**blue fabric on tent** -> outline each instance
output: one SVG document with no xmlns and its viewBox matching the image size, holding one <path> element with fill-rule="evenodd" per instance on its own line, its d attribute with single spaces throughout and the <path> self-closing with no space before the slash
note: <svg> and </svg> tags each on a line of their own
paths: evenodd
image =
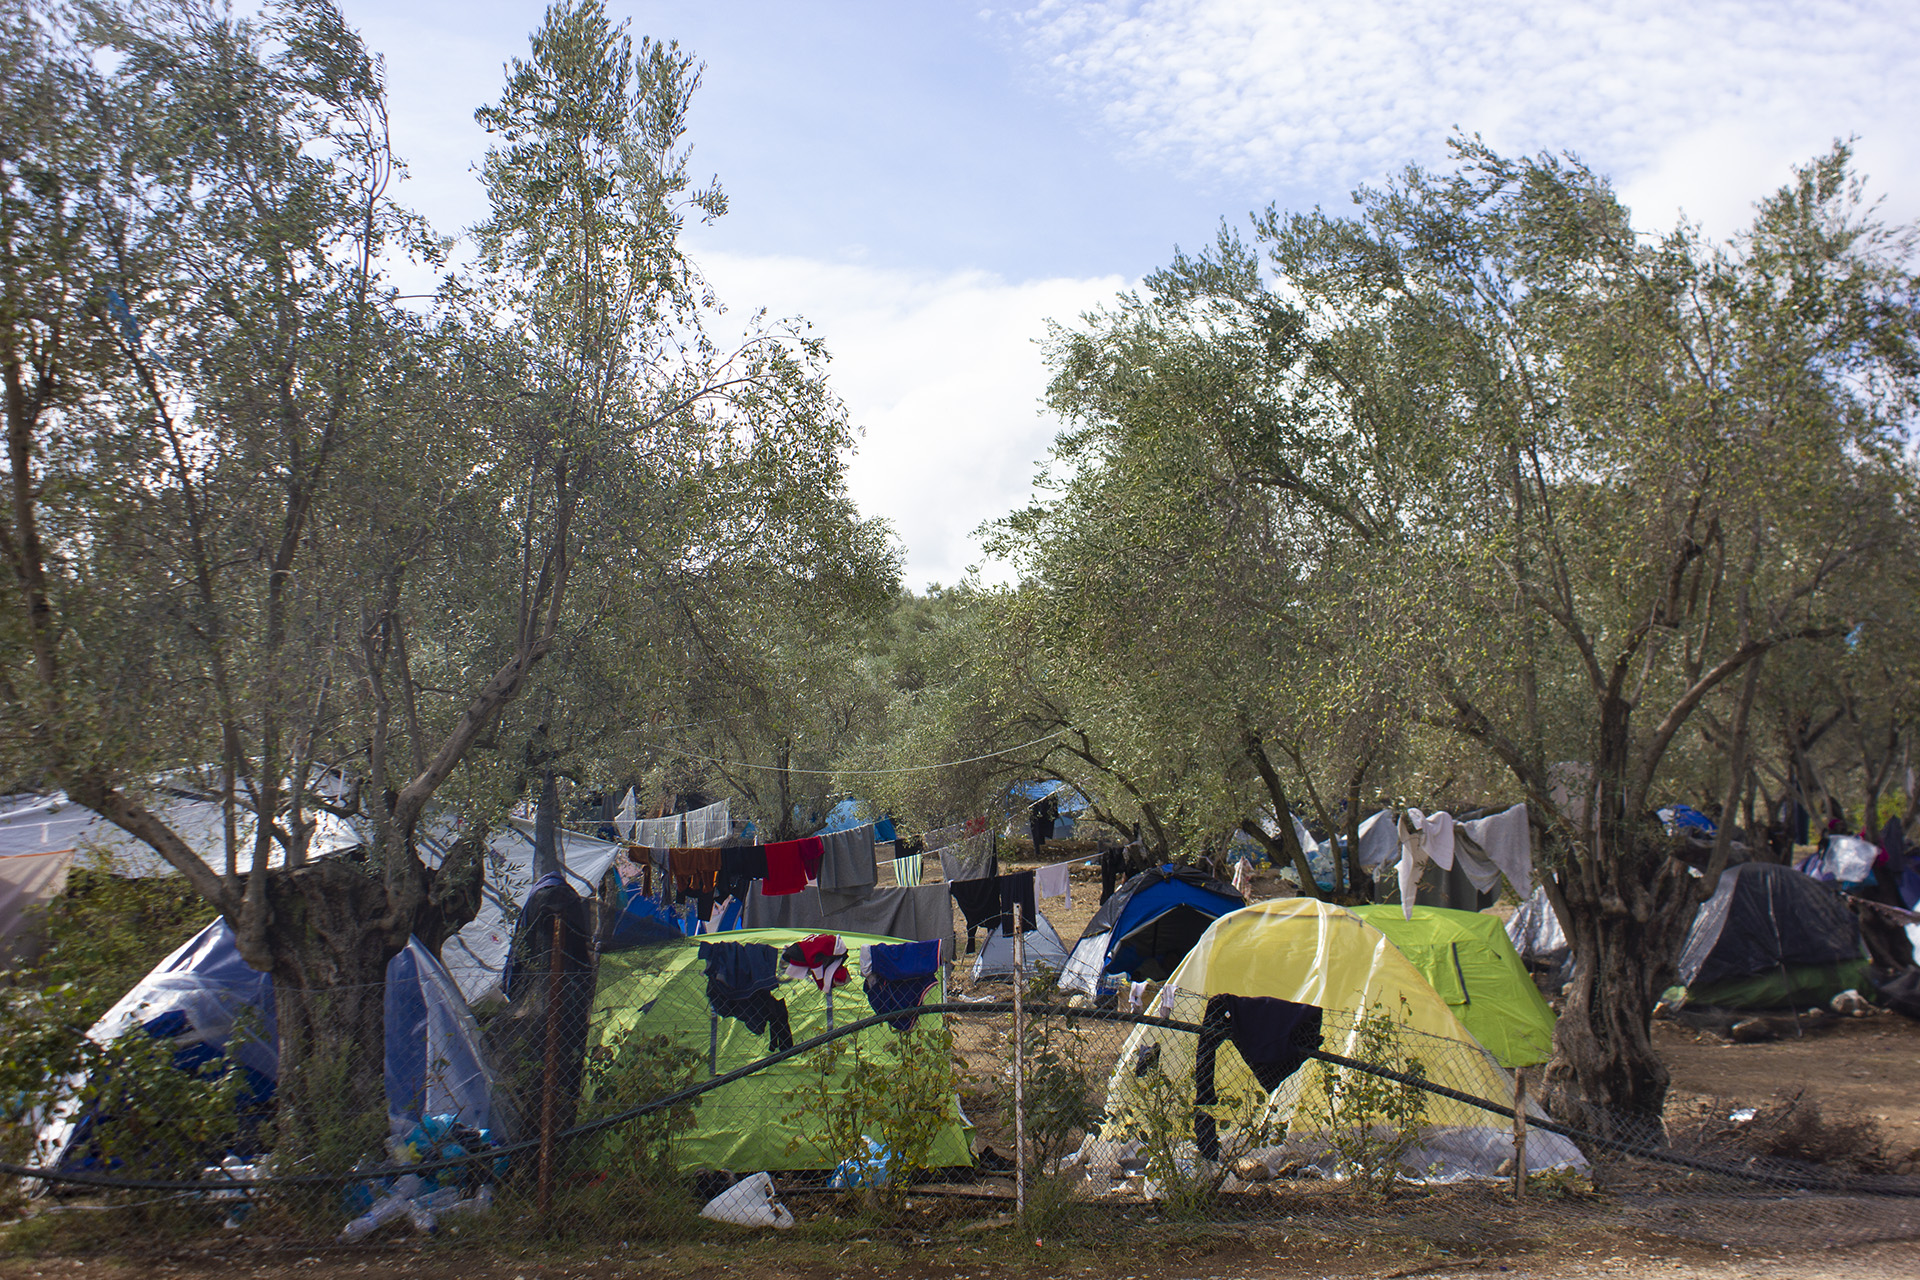
<svg viewBox="0 0 1920 1280">
<path fill-rule="evenodd" d="M 1102 971 L 1109 973 L 1130 972 L 1141 958 L 1123 941 L 1131 934 L 1160 917 L 1184 907 L 1191 908 L 1207 916 L 1216 918 L 1243 905 L 1240 900 L 1225 897 L 1180 879 L 1168 879 L 1141 889 L 1128 900 L 1109 935 L 1109 951 Z"/>
<path fill-rule="evenodd" d="M 1029 803 L 1037 801 L 1051 794 L 1055 797 L 1060 814 L 1064 816 L 1085 811 L 1089 806 L 1089 801 L 1072 788 L 1052 780 L 1013 784 L 1009 789 L 1009 797 Z"/>
<path fill-rule="evenodd" d="M 875 821 L 875 841 L 883 843 L 895 841 L 898 836 L 893 822 L 890 816 L 885 816 Z"/>
<path fill-rule="evenodd" d="M 387 968 L 385 999 L 386 1056 L 385 1077 L 390 1123 L 399 1134 L 428 1115 L 452 1114 L 476 1129 L 491 1125 L 491 1077 L 481 1050 L 481 1033 L 453 978 L 423 944 L 410 937 L 407 948 L 391 959 Z"/>
<path fill-rule="evenodd" d="M 1675 805 L 1661 811 L 1660 815 L 1677 828 L 1693 828 L 1712 834 L 1716 829 L 1713 821 L 1697 810 L 1685 805 Z"/>
<path fill-rule="evenodd" d="M 859 816 L 859 800 L 849 797 L 839 802 L 829 811 L 823 824 L 812 835 L 825 835 L 863 825 L 864 820 Z"/>
<path fill-rule="evenodd" d="M 89 1035 L 106 1042 L 137 1028 L 175 1041 L 174 1063 L 186 1070 L 201 1070 L 229 1058 L 246 1071 L 248 1087 L 239 1104 L 246 1109 L 270 1098 L 277 1082 L 278 1055 L 272 978 L 245 965 L 225 921 L 216 920 L 142 979 L 94 1026 Z M 485 1065 L 479 1030 L 453 978 L 416 938 L 388 963 L 385 996 L 386 1042 L 385 1071 L 390 1123 L 401 1133 L 428 1114 L 453 1113 L 478 1129 L 489 1126 L 492 1079 Z M 41 1131 L 41 1143 L 60 1167 L 79 1167 L 88 1159 L 83 1149 L 92 1114 L 52 1121 Z M 259 1019 L 260 1033 L 230 1044 L 235 1019 L 248 1012 Z"/>
<path fill-rule="evenodd" d="M 685 936 L 681 915 L 655 898 L 644 895 L 637 886 L 623 890 L 621 911 L 604 933 L 600 945 L 602 951 L 618 951 L 665 941 L 676 940 Z"/>
</svg>

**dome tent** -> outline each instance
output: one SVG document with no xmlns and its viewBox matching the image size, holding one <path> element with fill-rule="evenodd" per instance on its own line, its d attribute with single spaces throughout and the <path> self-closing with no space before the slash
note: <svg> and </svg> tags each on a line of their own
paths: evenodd
<svg viewBox="0 0 1920 1280">
<path fill-rule="evenodd" d="M 1397 904 L 1352 907 L 1352 912 L 1387 936 L 1445 1001 L 1468 1031 L 1507 1068 L 1544 1063 L 1551 1055 L 1555 1018 L 1495 915 L 1416 905 L 1408 919 Z"/>
<path fill-rule="evenodd" d="M 580 1105 L 584 1121 L 653 1096 L 665 1081 L 652 1076 L 679 1062 L 689 1084 L 751 1064 L 775 1051 L 875 1014 L 864 984 L 863 947 L 902 943 L 900 939 L 851 933 L 835 935 L 845 946 L 848 981 L 827 993 L 805 978 L 779 979 L 759 1006 L 719 995 L 709 970 L 708 956 L 754 947 L 779 951 L 817 935 L 812 929 L 735 929 L 601 955 L 586 1042 L 587 1078 Z M 834 1152 L 811 1102 L 822 1093 L 844 1094 L 851 1068 L 816 1051 L 787 1059 L 702 1096 L 689 1121 L 670 1138 L 673 1162 L 681 1171 L 831 1169 L 845 1156 Z M 933 1139 L 929 1159 L 935 1167 L 970 1165 L 971 1147 L 955 1094 L 947 1093 L 950 1108 Z M 848 1037 L 859 1056 L 897 1071 L 922 1065 L 900 1060 L 902 1042 L 892 1023 L 881 1023 Z M 951 1045 L 942 1018 L 921 1017 L 915 1025 L 938 1036 L 938 1051 L 929 1054 L 926 1069 L 947 1071 Z M 920 1002 L 933 1003 L 945 998 L 938 969 Z M 618 1125 L 606 1132 L 610 1151 L 630 1140 Z M 821 1072 L 829 1062 L 835 1078 L 823 1082 Z"/>
<path fill-rule="evenodd" d="M 1869 965 L 1856 918 L 1833 890 L 1791 867 L 1768 863 L 1745 863 L 1726 868 L 1712 896 L 1699 909 L 1681 952 L 1678 974 L 1689 1004 L 1742 1009 L 1784 1008 L 1825 1003 L 1840 991 L 1867 986 Z"/>
<path fill-rule="evenodd" d="M 1511 1077 L 1386 936 L 1346 908 L 1309 898 L 1266 901 L 1221 917 L 1210 926 L 1168 981 L 1172 1019 L 1203 1024 L 1222 997 L 1312 1008 L 1320 1049 L 1345 1056 L 1367 1058 L 1369 1038 L 1389 1029 L 1392 1065 L 1462 1093 L 1510 1108 L 1514 1101 Z M 1161 1072 L 1177 1090 L 1201 1089 L 1201 1066 L 1210 1065 L 1204 1085 L 1221 1098 L 1252 1099 L 1255 1108 L 1234 1126 L 1239 1142 L 1232 1155 L 1262 1160 L 1270 1169 L 1291 1160 L 1324 1163 L 1331 1120 L 1325 1100 L 1326 1065 L 1309 1058 L 1269 1089 L 1232 1043 L 1220 1043 L 1207 1064 L 1196 1033 L 1141 1024 L 1129 1035 L 1108 1085 L 1108 1123 L 1081 1153 L 1091 1167 L 1111 1165 L 1122 1137 L 1143 1127 L 1134 1115 L 1153 1102 L 1149 1076 Z M 1425 1178 L 1492 1177 L 1513 1154 L 1511 1122 L 1494 1112 L 1428 1093 L 1414 1144 L 1399 1157 L 1404 1173 Z M 1569 1141 L 1537 1129 L 1526 1146 L 1528 1169 L 1585 1168 L 1585 1160 Z M 1203 1154 L 1197 1125 L 1192 1155 Z M 1391 1122 L 1371 1114 L 1362 1124 Z"/>
<path fill-rule="evenodd" d="M 1041 970 L 1058 973 L 1064 969 L 1068 959 L 1068 952 L 1054 927 L 1044 914 L 1037 912 L 1033 927 L 1027 930 L 1021 940 L 1023 967 L 1028 974 Z M 1009 980 L 1015 975 L 1014 937 L 997 927 L 988 927 L 971 971 L 972 981 Z"/>
<path fill-rule="evenodd" d="M 1164 981 L 1215 919 L 1246 905 L 1245 898 L 1231 886 L 1195 869 L 1165 864 L 1132 877 L 1098 908 L 1068 958 L 1058 986 L 1063 990 L 1077 990 L 1093 997 L 1109 980 Z"/>
</svg>

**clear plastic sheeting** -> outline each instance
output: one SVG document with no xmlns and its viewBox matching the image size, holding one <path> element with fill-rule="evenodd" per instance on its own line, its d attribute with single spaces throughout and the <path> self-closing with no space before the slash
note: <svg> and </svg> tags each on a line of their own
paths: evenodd
<svg viewBox="0 0 1920 1280">
<path fill-rule="evenodd" d="M 1570 947 L 1547 895 L 1546 888 L 1542 886 L 1534 891 L 1515 911 L 1507 924 L 1508 937 L 1523 960 L 1541 967 L 1557 967 L 1566 961 L 1570 953 Z"/>
</svg>

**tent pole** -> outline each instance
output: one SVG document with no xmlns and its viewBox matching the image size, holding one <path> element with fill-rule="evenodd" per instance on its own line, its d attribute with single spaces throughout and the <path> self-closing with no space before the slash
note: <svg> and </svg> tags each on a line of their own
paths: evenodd
<svg viewBox="0 0 1920 1280">
<path fill-rule="evenodd" d="M 544 1219 L 551 1215 L 553 1152 L 557 1105 L 557 1069 L 560 1052 L 560 1011 L 564 981 L 563 970 L 564 926 L 563 917 L 556 911 L 553 921 L 553 935 L 550 947 L 546 1021 L 546 1045 L 541 1114 L 537 1197 L 539 1214 Z"/>
<path fill-rule="evenodd" d="M 1015 904 L 1013 910 L 1014 975 L 1013 979 L 1014 1031 L 1013 1035 L 1016 1216 L 1024 1228 L 1026 1219 L 1026 1159 L 1024 1091 L 1024 1041 L 1025 1023 L 1023 993 L 1024 979 L 1024 923 L 1021 905 Z"/>
</svg>

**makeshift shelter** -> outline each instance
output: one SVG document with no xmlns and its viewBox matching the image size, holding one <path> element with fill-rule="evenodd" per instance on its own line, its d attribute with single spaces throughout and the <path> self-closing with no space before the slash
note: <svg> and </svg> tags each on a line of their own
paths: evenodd
<svg viewBox="0 0 1920 1280">
<path fill-rule="evenodd" d="M 131 879 L 175 875 L 177 870 L 152 848 L 61 792 L 48 795 L 14 796 L 0 802 L 0 855 L 72 851 L 81 856 L 81 864 Z M 144 803 L 207 864 L 225 872 L 225 816 L 221 804 L 178 788 L 159 787 Z M 328 856 L 361 846 L 363 840 L 347 821 L 321 809 L 309 815 L 316 825 L 309 847 L 309 858 Z M 255 832 L 251 814 L 243 809 L 236 815 L 237 859 L 241 875 L 250 871 Z M 271 865 L 281 865 L 285 850 L 275 842 Z"/>
<path fill-rule="evenodd" d="M 246 965 L 225 922 L 218 919 L 163 960 L 101 1017 L 87 1034 L 97 1043 L 108 1044 L 135 1030 L 172 1042 L 176 1067 L 200 1071 L 225 1058 L 248 1075 L 239 1105 L 260 1109 L 273 1097 L 278 1075 L 272 977 Z M 385 1076 L 390 1132 L 403 1135 L 425 1116 L 450 1114 L 478 1130 L 491 1123 L 493 1076 L 482 1051 L 480 1032 L 450 975 L 416 938 L 387 965 L 384 1013 L 386 1043 Z M 71 1102 L 40 1130 L 38 1148 L 50 1168 L 84 1167 L 94 1161 L 87 1141 L 95 1123 L 109 1124 Z M 235 1025 L 245 1015 L 259 1030 L 232 1044 Z M 85 1081 L 70 1082 L 76 1092 Z"/>
<path fill-rule="evenodd" d="M 1681 953 L 1678 974 L 1689 1004 L 1746 1009 L 1801 1007 L 1824 1003 L 1843 990 L 1868 987 L 1869 965 L 1857 920 L 1836 892 L 1793 868 L 1771 863 L 1745 863 L 1725 869 L 1713 895 L 1699 908 Z"/>
<path fill-rule="evenodd" d="M 1025 837 L 1028 833 L 1029 814 L 1034 804 L 1050 796 L 1054 799 L 1057 809 L 1051 839 L 1061 840 L 1074 839 L 1076 832 L 1076 820 L 1090 808 L 1088 799 L 1068 784 L 1049 780 L 1013 784 L 1008 791 L 1006 806 L 1009 817 L 1005 830 L 1008 836 Z"/>
<path fill-rule="evenodd" d="M 1543 884 L 1518 907 L 1508 921 L 1506 933 L 1520 959 L 1531 968 L 1558 976 L 1570 962 L 1570 947 Z"/>
<path fill-rule="evenodd" d="M 1231 886 L 1200 871 L 1166 864 L 1132 877 L 1103 904 L 1089 922 L 1067 960 L 1059 982 L 1061 990 L 1076 990 L 1092 996 L 1120 981 L 1161 981 L 1177 966 L 1214 919 L 1245 906 L 1245 898 Z"/>
<path fill-rule="evenodd" d="M 874 1015 L 876 997 L 885 1012 L 945 998 L 935 943 L 918 943 L 928 957 L 923 985 L 885 981 L 876 962 L 872 991 L 863 948 L 915 946 L 877 935 L 840 934 L 847 980 L 822 987 L 805 977 L 780 978 L 786 963 L 773 957 L 815 935 L 796 929 L 745 929 L 674 941 L 601 956 L 587 1044 L 587 1075 L 580 1118 L 588 1120 L 759 1061 L 774 1051 Z M 822 1108 L 846 1095 L 856 1053 L 870 1073 L 928 1072 L 925 1083 L 948 1109 L 927 1157 L 934 1168 L 970 1165 L 970 1144 L 951 1081 L 951 1046 L 942 1018 L 916 1018 L 905 1041 L 894 1022 L 877 1024 L 812 1052 L 794 1056 L 701 1096 L 684 1122 L 645 1130 L 615 1125 L 605 1138 L 609 1160 L 649 1158 L 633 1144 L 651 1142 L 681 1171 L 832 1169 L 852 1153 L 835 1149 Z"/>
<path fill-rule="evenodd" d="M 443 943 L 440 956 L 470 1004 L 502 1001 L 514 929 L 507 920 L 517 918 L 534 884 L 534 824 L 515 818 L 488 839 L 481 905 L 474 919 Z M 596 896 L 622 846 L 562 830 L 557 835 L 561 874 L 575 891 L 588 898 Z M 454 831 L 438 831 L 417 840 L 428 864 L 437 866 L 453 843 Z"/>
<path fill-rule="evenodd" d="M 1214 920 L 1168 981 L 1171 1001 L 1154 1005 L 1173 1019 L 1208 1026 L 1227 1010 L 1231 1029 L 1210 1041 L 1197 1033 L 1141 1024 L 1129 1035 L 1107 1088 L 1107 1123 L 1081 1154 L 1094 1169 L 1114 1166 L 1130 1135 L 1154 1131 L 1153 1109 L 1193 1116 L 1194 1140 L 1177 1158 L 1258 1159 L 1272 1168 L 1297 1160 L 1331 1173 L 1341 1169 L 1335 1137 L 1356 1128 L 1405 1126 L 1415 1131 L 1399 1159 L 1404 1176 L 1420 1178 L 1492 1177 L 1513 1154 L 1511 1122 L 1502 1115 L 1408 1086 L 1356 1090 L 1351 1069 L 1335 1069 L 1300 1051 L 1316 1049 L 1422 1076 L 1434 1083 L 1501 1106 L 1513 1106 L 1511 1077 L 1389 938 L 1350 910 L 1313 899 L 1295 898 L 1260 903 Z M 1584 1166 L 1584 1158 L 1566 1139 L 1536 1129 L 1526 1143 L 1529 1170 Z M 1265 1045 L 1258 1022 L 1283 1017 L 1293 1021 L 1281 1052 Z M 1397 1118 L 1370 1108 L 1395 1091 L 1406 1094 Z"/>
<path fill-rule="evenodd" d="M 1036 913 L 1035 925 L 1020 939 L 1022 965 L 1017 969 L 1015 963 L 1015 940 L 1011 933 L 997 928 L 987 928 L 985 940 L 979 946 L 971 973 L 972 980 L 1011 980 L 1018 971 L 1028 975 L 1044 971 L 1058 974 L 1065 969 L 1068 959 L 1068 951 L 1054 928 L 1043 913 Z"/>
<path fill-rule="evenodd" d="M 1474 1038 L 1506 1068 L 1544 1063 L 1551 1056 L 1555 1015 L 1538 990 L 1497 916 L 1432 907 L 1414 907 L 1409 920 L 1395 904 L 1352 907 L 1352 913 L 1384 934 L 1432 986 Z"/>
</svg>

